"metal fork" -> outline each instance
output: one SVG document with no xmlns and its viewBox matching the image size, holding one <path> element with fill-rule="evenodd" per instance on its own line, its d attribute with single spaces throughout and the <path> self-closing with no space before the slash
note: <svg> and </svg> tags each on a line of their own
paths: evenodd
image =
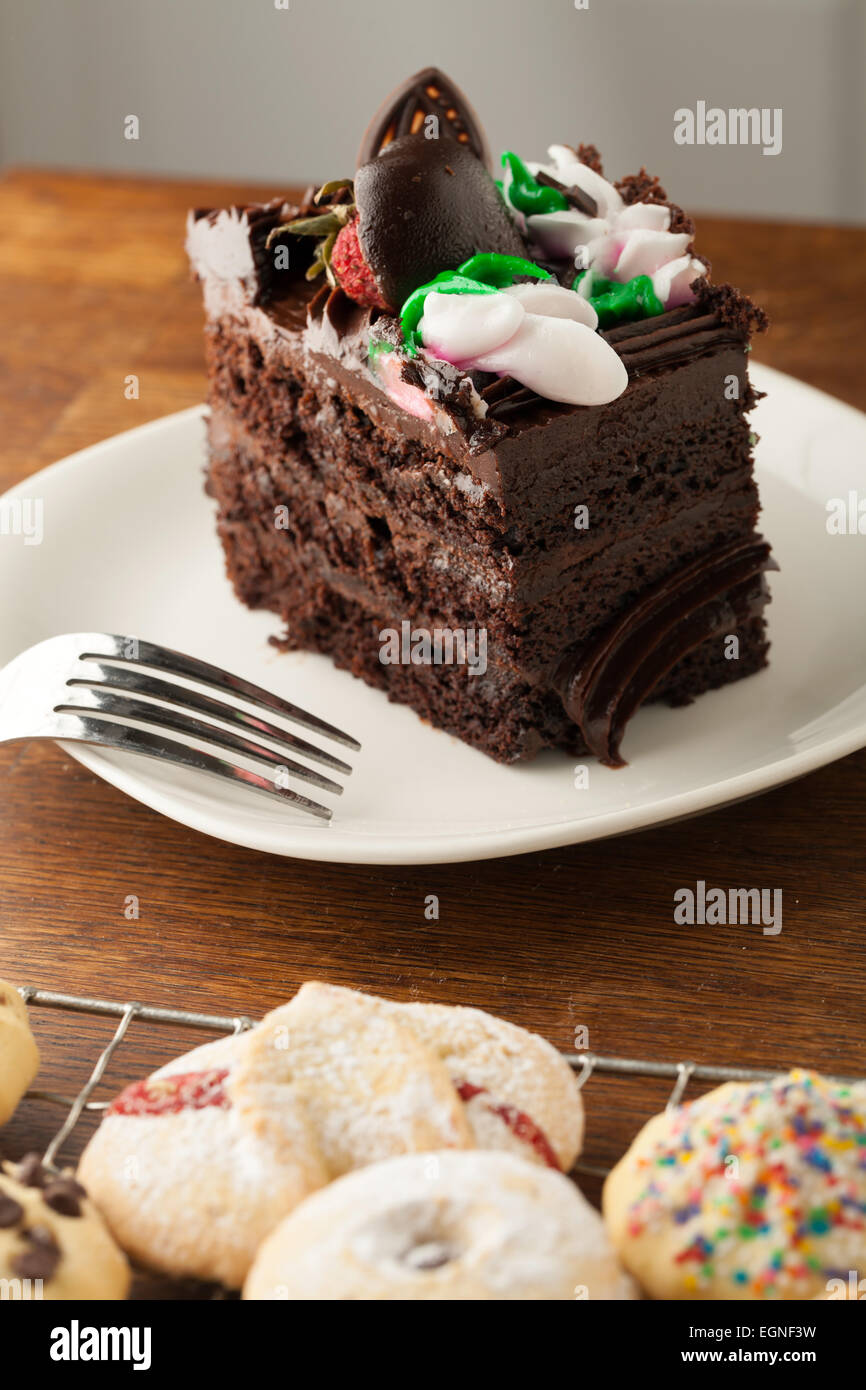
<svg viewBox="0 0 866 1390">
<path fill-rule="evenodd" d="M 332 772 L 347 775 L 353 770 L 348 763 L 259 715 L 241 708 L 241 701 L 351 749 L 360 750 L 358 741 L 317 717 L 247 681 L 210 664 L 139 639 L 100 633 L 79 633 L 53 637 L 23 652 L 0 671 L 0 742 L 31 739 L 79 741 L 135 753 L 207 773 L 267 795 L 324 820 L 331 820 L 331 810 L 282 784 L 290 777 L 335 794 L 342 794 L 342 784 L 286 756 L 287 752 L 315 761 Z M 217 755 L 165 736 L 169 732 L 193 739 L 229 754 L 239 754 L 272 770 L 274 781 Z M 177 683 L 186 680 L 218 693 L 220 699 Z M 212 720 L 233 726 L 229 731 Z"/>
</svg>

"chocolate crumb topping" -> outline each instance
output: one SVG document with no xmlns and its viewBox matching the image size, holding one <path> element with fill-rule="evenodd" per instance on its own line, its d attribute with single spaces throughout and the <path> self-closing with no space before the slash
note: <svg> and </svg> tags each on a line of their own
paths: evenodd
<svg viewBox="0 0 866 1390">
<path fill-rule="evenodd" d="M 604 177 L 601 157 L 597 147 L 593 144 L 586 144 L 580 143 L 575 152 L 579 161 L 597 173 L 600 177 Z"/>
<path fill-rule="evenodd" d="M 666 204 L 669 196 L 657 177 L 647 173 L 643 165 L 637 174 L 628 175 L 613 184 L 627 205 L 642 202 Z"/>
<path fill-rule="evenodd" d="M 628 175 L 614 184 L 627 206 L 638 202 L 665 205 L 669 208 L 671 216 L 669 231 L 676 234 L 685 233 L 692 237 L 696 231 L 693 219 L 678 205 L 671 202 L 665 189 L 656 176 L 649 175 L 643 166 L 638 174 Z"/>
<path fill-rule="evenodd" d="M 669 230 L 673 233 L 685 233 L 693 237 L 695 233 L 695 224 L 692 218 L 680 207 L 672 202 L 667 202 L 671 215 L 671 221 Z M 698 258 L 704 260 L 703 256 Z"/>
<path fill-rule="evenodd" d="M 759 307 L 745 294 L 728 283 L 712 284 L 701 278 L 693 285 L 699 306 L 706 311 L 712 312 L 728 327 L 744 338 L 749 338 L 752 334 L 766 331 L 769 325 L 769 319 L 765 311 Z"/>
</svg>

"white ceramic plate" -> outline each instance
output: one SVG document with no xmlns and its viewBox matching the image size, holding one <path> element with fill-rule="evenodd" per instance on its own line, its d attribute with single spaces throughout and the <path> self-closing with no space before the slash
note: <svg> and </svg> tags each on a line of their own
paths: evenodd
<svg viewBox="0 0 866 1390">
<path fill-rule="evenodd" d="M 54 633 L 91 630 L 133 634 L 207 659 L 307 707 L 358 737 L 364 746 L 330 825 L 317 823 L 259 796 L 141 758 L 70 744 L 68 751 L 109 782 L 158 811 L 212 836 L 271 853 L 337 862 L 432 863 L 508 855 L 607 836 L 688 816 L 785 782 L 866 744 L 866 536 L 827 533 L 827 500 L 866 493 L 866 416 L 788 377 L 756 365 L 754 383 L 769 393 L 754 413 L 764 523 L 782 571 L 771 576 L 771 666 L 767 671 L 677 710 L 648 706 L 630 723 L 623 746 L 630 766 L 615 772 L 589 762 L 589 787 L 575 788 L 572 758 L 548 753 L 529 766 L 501 767 L 315 655 L 278 653 L 267 640 L 279 627 L 275 615 L 249 612 L 236 601 L 224 576 L 211 505 L 202 491 L 203 433 L 201 409 L 184 411 L 91 447 L 41 472 L 6 496 L 42 500 L 45 537 L 40 545 L 24 545 L 22 536 L 0 535 L 0 666 L 24 648 Z"/>
</svg>

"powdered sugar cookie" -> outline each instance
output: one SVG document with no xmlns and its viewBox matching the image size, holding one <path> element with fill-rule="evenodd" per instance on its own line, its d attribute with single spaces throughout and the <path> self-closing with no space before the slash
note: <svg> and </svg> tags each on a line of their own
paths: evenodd
<svg viewBox="0 0 866 1390">
<path fill-rule="evenodd" d="M 129 1265 L 109 1233 L 105 1223 L 82 1186 L 69 1176 L 54 1174 L 43 1168 L 34 1154 L 17 1165 L 5 1163 L 0 1171 L 0 1277 L 8 1296 L 22 1300 L 120 1300 L 126 1297 L 130 1282 Z"/>
<path fill-rule="evenodd" d="M 262 1105 L 261 1084 L 272 1085 L 279 1073 L 282 1084 L 307 1086 L 319 1135 L 330 1124 L 335 1136 L 323 1146 L 333 1176 L 400 1152 L 441 1147 L 508 1148 L 530 1160 L 569 1170 L 580 1149 L 584 1111 L 573 1073 L 562 1057 L 544 1039 L 476 1009 L 432 1004 L 401 1004 L 333 985 L 309 981 L 289 1003 L 268 1016 L 245 1064 L 243 1086 Z M 368 1082 L 359 1082 L 361 1063 L 378 1068 L 377 1087 L 388 1076 L 387 1119 L 381 1109 L 370 1110 Z M 430 1107 L 419 1087 L 432 1087 L 434 1075 L 438 1112 Z M 410 1112 L 423 1122 L 410 1136 L 407 1127 Z M 326 1088 L 317 1081 L 324 1068 L 329 1078 Z M 438 1133 L 429 1122 L 439 1115 Z"/>
<path fill-rule="evenodd" d="M 569 1168 L 579 1148 L 583 1121 L 580 1098 L 568 1065 L 543 1040 L 474 1009 L 427 1005 L 399 1005 L 351 990 L 312 983 L 248 1033 L 199 1048 L 118 1096 L 85 1152 L 80 1171 L 124 1247 L 150 1268 L 238 1285 L 259 1242 L 276 1223 L 316 1188 L 354 1169 L 405 1153 L 481 1147 L 510 1149 L 537 1163 Z"/>
<path fill-rule="evenodd" d="M 583 1105 L 572 1068 L 544 1038 L 475 1008 L 422 1003 L 402 1004 L 379 1001 L 391 1015 L 407 1025 L 441 1059 L 465 1105 L 476 1147 L 510 1149 L 523 1157 L 568 1171 L 580 1152 L 583 1133 Z"/>
<path fill-rule="evenodd" d="M 261 1114 L 236 1104 L 236 1077 L 240 1061 L 252 1034 L 246 1033 L 211 1042 L 171 1062 L 146 1081 L 130 1086 L 116 1098 L 82 1156 L 78 1172 L 123 1248 L 148 1267 L 176 1275 L 220 1281 L 231 1287 L 240 1286 L 259 1243 L 285 1213 L 328 1178 L 304 1109 L 283 1095 L 278 1111 Z"/>
<path fill-rule="evenodd" d="M 510 1153 L 476 1150 L 400 1156 L 345 1176 L 306 1200 L 265 1241 L 245 1282 L 244 1297 L 251 1300 L 532 1300 L 625 1299 L 637 1296 L 631 1280 L 621 1271 L 600 1218 L 566 1177 Z"/>
<path fill-rule="evenodd" d="M 21 996 L 13 985 L 0 980 L 0 1126 L 8 1121 L 14 1112 L 19 1101 L 37 1073 L 39 1062 L 39 1054 L 30 1029 L 26 1007 Z"/>
<path fill-rule="evenodd" d="M 397 1018 L 380 1009 L 378 1000 L 357 992 L 309 983 L 287 1004 L 270 1013 L 251 1035 L 237 1073 L 237 1102 L 245 1114 L 256 1115 L 264 1126 L 275 1120 L 287 1104 L 302 1108 L 308 1117 L 330 1179 L 350 1170 L 401 1153 L 450 1147 L 467 1148 L 473 1145 L 472 1131 L 450 1077 L 439 1057 Z"/>
<path fill-rule="evenodd" d="M 608 1177 L 602 1204 L 609 1233 L 623 1260 L 651 1296 L 664 1299 L 807 1299 L 827 1296 L 829 1282 L 855 1271 L 866 1277 L 866 1084 L 841 1086 L 810 1072 L 797 1071 L 765 1083 L 727 1083 L 692 1102 L 652 1118 Z"/>
</svg>

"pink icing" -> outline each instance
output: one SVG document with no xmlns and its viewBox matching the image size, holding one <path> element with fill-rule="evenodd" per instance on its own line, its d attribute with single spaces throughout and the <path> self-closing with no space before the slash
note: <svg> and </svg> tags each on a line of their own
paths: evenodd
<svg viewBox="0 0 866 1390">
<path fill-rule="evenodd" d="M 421 389 L 401 379 L 402 363 L 391 353 L 381 356 L 376 366 L 379 381 L 389 398 L 402 409 L 414 417 L 425 420 L 432 420 L 434 416 L 432 405 Z"/>
</svg>

